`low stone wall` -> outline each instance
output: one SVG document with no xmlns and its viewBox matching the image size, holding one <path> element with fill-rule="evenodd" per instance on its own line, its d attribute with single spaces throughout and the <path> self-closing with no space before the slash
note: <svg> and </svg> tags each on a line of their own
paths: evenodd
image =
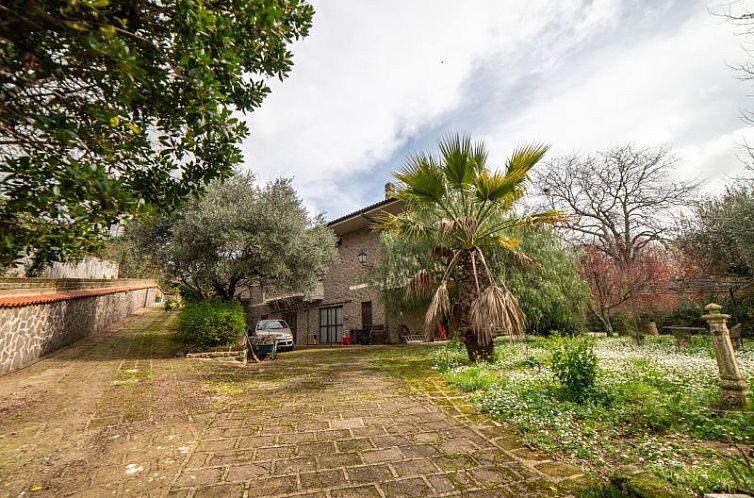
<svg viewBox="0 0 754 498">
<path fill-rule="evenodd" d="M 41 357 L 91 334 L 102 330 L 118 322 L 143 307 L 154 305 L 159 289 L 153 281 L 122 281 L 112 280 L 102 281 L 100 286 L 94 280 L 79 281 L 77 285 L 41 279 L 27 279 L 32 281 L 15 282 L 4 278 L 0 283 L 0 288 L 4 291 L 0 295 L 0 374 L 7 373 L 34 362 Z"/>
</svg>

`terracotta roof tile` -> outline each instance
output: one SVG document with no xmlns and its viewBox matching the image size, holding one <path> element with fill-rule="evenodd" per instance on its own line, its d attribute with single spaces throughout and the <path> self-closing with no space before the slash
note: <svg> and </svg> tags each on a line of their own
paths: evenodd
<svg viewBox="0 0 754 498">
<path fill-rule="evenodd" d="M 155 288 L 158 285 L 145 285 L 136 285 L 85 290 L 48 294 L 42 294 L 12 297 L 0 297 L 0 308 L 18 307 L 50 303 L 85 297 L 92 297 L 124 292 L 151 288 Z"/>
</svg>

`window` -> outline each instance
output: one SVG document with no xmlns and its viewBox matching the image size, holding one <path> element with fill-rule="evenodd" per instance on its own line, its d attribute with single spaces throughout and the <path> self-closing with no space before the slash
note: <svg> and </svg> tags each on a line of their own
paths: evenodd
<svg viewBox="0 0 754 498">
<path fill-rule="evenodd" d="M 343 309 L 342 305 L 337 307 L 325 308 L 320 308 L 320 322 L 319 343 L 322 344 L 341 342 L 343 335 Z"/>
<path fill-rule="evenodd" d="M 257 330 L 267 330 L 280 329 L 289 328 L 285 321 L 280 320 L 261 320 L 256 327 Z"/>
</svg>

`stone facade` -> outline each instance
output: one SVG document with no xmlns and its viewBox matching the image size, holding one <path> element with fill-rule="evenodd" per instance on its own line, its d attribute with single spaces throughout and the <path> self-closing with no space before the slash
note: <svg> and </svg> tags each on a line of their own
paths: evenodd
<svg viewBox="0 0 754 498">
<path fill-rule="evenodd" d="M 331 265 L 323 279 L 321 292 L 314 295 L 285 295 L 276 292 L 265 294 L 259 287 L 248 289 L 245 298 L 249 322 L 253 326 L 262 318 L 281 318 L 287 321 L 293 329 L 297 346 L 341 342 L 340 334 L 333 338 L 333 333 L 337 333 L 333 327 L 321 327 L 327 320 L 328 309 L 332 309 L 331 315 L 342 316 L 342 334 L 349 335 L 354 331 L 370 328 L 370 343 L 399 343 L 402 326 L 414 332 L 421 328 L 421 318 L 416 316 L 392 317 L 387 313 L 378 288 L 367 283 L 369 271 L 383 257 L 378 234 L 374 228 L 374 220 L 383 212 L 397 212 L 403 207 L 397 200 L 390 199 L 334 221 L 328 224 L 338 237 L 337 258 Z"/>
<path fill-rule="evenodd" d="M 102 290 L 103 294 L 88 296 L 50 299 L 42 294 L 27 297 L 30 304 L 4 303 L 0 299 L 0 374 L 16 370 L 33 362 L 43 356 L 72 343 L 92 333 L 98 332 L 120 321 L 133 313 L 138 309 L 155 304 L 156 297 L 160 290 L 152 283 L 150 287 L 120 291 Z M 11 302 L 20 298 L 7 298 L 3 301 Z M 44 302 L 45 298 L 52 302 Z M 92 292 L 90 286 L 88 292 Z"/>
</svg>

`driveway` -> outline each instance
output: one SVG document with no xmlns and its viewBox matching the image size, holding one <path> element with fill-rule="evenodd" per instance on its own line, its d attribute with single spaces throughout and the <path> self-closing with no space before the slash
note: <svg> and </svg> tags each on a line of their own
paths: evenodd
<svg viewBox="0 0 754 498">
<path fill-rule="evenodd" d="M 381 356 L 386 348 L 311 349 L 282 354 L 278 361 L 240 366 L 232 362 L 178 358 L 172 332 L 175 315 L 152 309 L 129 319 L 124 324 L 92 337 L 20 371 L 0 377 L 0 496 L 131 496 L 220 497 L 295 496 L 318 497 L 481 496 L 566 496 L 579 485 L 578 469 L 527 448 L 506 428 L 472 412 L 463 398 L 430 378 L 421 390 L 406 383 Z"/>
</svg>

